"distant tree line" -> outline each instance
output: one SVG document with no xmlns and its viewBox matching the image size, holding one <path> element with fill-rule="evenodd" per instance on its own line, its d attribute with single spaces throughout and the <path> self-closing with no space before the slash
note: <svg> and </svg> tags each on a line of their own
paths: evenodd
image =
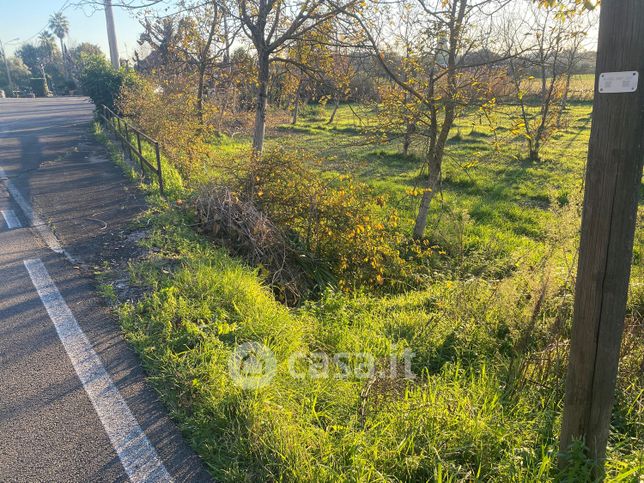
<svg viewBox="0 0 644 483">
<path fill-rule="evenodd" d="M 7 67 L 0 69 L 0 89 L 10 96 L 14 90 L 17 95 L 26 95 L 41 87 L 44 89 L 36 94 L 52 93 L 61 95 L 78 90 L 77 81 L 86 60 L 93 56 L 103 56 L 100 46 L 85 42 L 71 47 L 66 44 L 65 40 L 69 32 L 69 24 L 67 18 L 60 12 L 51 15 L 47 30 L 43 30 L 34 41 L 25 43 L 18 48 L 13 56 L 7 58 Z M 7 76 L 7 68 L 11 78 L 11 86 Z"/>
</svg>

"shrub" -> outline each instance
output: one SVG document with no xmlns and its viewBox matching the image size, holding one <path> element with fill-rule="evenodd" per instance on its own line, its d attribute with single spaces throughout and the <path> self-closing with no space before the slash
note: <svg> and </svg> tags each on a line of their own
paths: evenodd
<svg viewBox="0 0 644 483">
<path fill-rule="evenodd" d="M 187 181 L 199 174 L 203 174 L 203 169 L 208 165 L 207 161 L 212 154 L 212 145 L 208 142 L 215 137 L 216 132 L 212 126 L 200 122 L 197 116 L 196 99 L 194 92 L 194 84 L 189 77 L 176 80 L 141 78 L 135 83 L 123 84 L 117 104 L 121 112 L 139 128 L 159 142 L 164 152 Z M 205 113 L 206 119 L 209 113 Z"/>
<path fill-rule="evenodd" d="M 50 91 L 48 87 L 47 80 L 46 78 L 31 78 L 30 81 L 31 88 L 33 92 L 36 97 L 46 97 L 51 95 Z"/>
<path fill-rule="evenodd" d="M 260 161 L 255 160 L 239 167 L 239 173 L 233 190 L 244 203 L 251 203 L 267 216 L 290 245 L 287 251 L 298 254 L 296 260 L 313 285 L 320 287 L 329 284 L 337 284 L 342 290 L 350 290 L 382 288 L 390 290 L 397 290 L 413 279 L 421 266 L 413 262 L 422 255 L 432 254 L 427 242 L 414 241 L 399 228 L 397 210 L 387 206 L 386 198 L 376 195 L 365 185 L 348 176 L 325 177 L 316 167 L 322 161 L 293 150 L 274 149 L 266 152 Z M 198 210 L 202 223 L 211 225 L 211 219 L 202 215 L 213 208 L 202 203 L 208 196 L 198 196 Z M 274 266 L 271 255 L 261 263 L 268 267 Z M 218 186 L 206 186 L 201 193 L 216 191 Z M 216 219 L 225 217 L 225 213 L 218 213 Z M 212 233 L 210 226 L 205 228 Z"/>
<path fill-rule="evenodd" d="M 135 73 L 122 69 L 118 70 L 114 69 L 108 61 L 103 56 L 95 55 L 91 55 L 83 58 L 83 67 L 79 76 L 79 82 L 83 93 L 91 98 L 97 108 L 104 105 L 112 110 L 116 110 L 116 101 L 123 86 L 134 84 L 138 81 Z"/>
</svg>

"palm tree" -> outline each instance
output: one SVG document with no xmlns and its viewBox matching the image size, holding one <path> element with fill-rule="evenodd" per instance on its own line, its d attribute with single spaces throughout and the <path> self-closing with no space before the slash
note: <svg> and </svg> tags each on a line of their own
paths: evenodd
<svg viewBox="0 0 644 483">
<path fill-rule="evenodd" d="M 47 62 L 50 63 L 53 56 L 54 40 L 54 36 L 50 32 L 45 30 L 38 37 L 40 45 L 44 48 L 47 56 Z"/>
<path fill-rule="evenodd" d="M 65 50 L 63 41 L 64 37 L 68 34 L 69 30 L 69 23 L 66 17 L 60 11 L 50 16 L 49 23 L 49 27 L 54 34 L 58 37 L 60 41 L 61 53 L 62 56 L 63 70 L 66 78 L 67 76 L 65 61 Z"/>
</svg>

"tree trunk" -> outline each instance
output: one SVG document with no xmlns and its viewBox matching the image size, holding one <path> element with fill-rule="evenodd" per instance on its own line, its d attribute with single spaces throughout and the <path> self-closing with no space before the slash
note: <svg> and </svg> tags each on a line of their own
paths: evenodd
<svg viewBox="0 0 644 483">
<path fill-rule="evenodd" d="M 532 162 L 537 162 L 540 160 L 540 156 L 539 151 L 533 148 L 529 150 L 529 160 Z"/>
<path fill-rule="evenodd" d="M 435 142 L 428 152 L 428 167 L 429 171 L 425 188 L 417 216 L 413 232 L 414 238 L 423 238 L 426 227 L 430 204 L 439 186 L 442 164 L 446 142 L 454 122 L 456 115 L 457 78 L 456 67 L 456 57 L 460 40 L 462 25 L 468 4 L 468 0 L 461 0 L 460 3 L 454 2 L 451 7 L 452 11 L 452 20 L 450 24 L 449 47 L 447 67 L 447 79 L 448 93 L 444 108 L 445 115 L 444 120 Z M 434 112 L 432 125 L 435 133 L 437 126 L 436 112 Z M 433 93 L 433 81 L 430 85 L 430 92 Z"/>
<path fill-rule="evenodd" d="M 294 99 L 294 105 L 291 124 L 294 125 L 297 123 L 299 111 L 300 95 L 301 90 L 302 82 L 303 81 L 299 80 Z"/>
<path fill-rule="evenodd" d="M 416 130 L 416 122 L 412 120 L 407 120 L 406 124 L 406 128 L 403 141 L 403 153 L 406 157 L 409 153 L 409 149 L 411 145 L 412 140 L 412 136 Z"/>
<path fill-rule="evenodd" d="M 197 97 L 197 114 L 200 126 L 203 125 L 204 116 L 203 115 L 204 92 L 205 90 L 205 65 L 202 65 L 199 70 L 198 86 Z"/>
<path fill-rule="evenodd" d="M 436 153 L 430 153 L 430 155 L 428 163 L 429 171 L 424 188 L 424 190 L 416 220 L 413 232 L 413 236 L 418 239 L 423 237 L 425 232 L 431 202 L 439 186 L 442 160 L 442 154 Z"/>
<path fill-rule="evenodd" d="M 425 231 L 431 202 L 437 190 L 438 190 L 441 177 L 442 163 L 444 155 L 446 142 L 454 122 L 455 116 L 455 104 L 451 100 L 446 107 L 445 119 L 442 126 L 435 143 L 428 153 L 428 174 L 424 188 L 425 190 L 421 202 L 415 223 L 413 234 L 414 238 L 423 238 Z"/>
<path fill-rule="evenodd" d="M 258 59 L 258 80 L 257 97 L 256 112 L 253 139 L 253 150 L 256 156 L 261 156 L 264 144 L 268 89 L 269 79 L 269 56 L 268 52 L 259 52 Z"/>
<path fill-rule="evenodd" d="M 540 160 L 541 138 L 542 134 L 538 128 L 533 141 L 532 138 L 529 142 L 529 157 L 530 161 L 535 162 L 541 161 Z"/>
<path fill-rule="evenodd" d="M 299 108 L 299 95 L 296 94 L 296 97 L 295 97 L 291 123 L 292 125 L 296 125 L 298 120 Z"/>
<path fill-rule="evenodd" d="M 41 62 L 40 67 L 40 69 L 41 75 L 43 79 L 43 83 L 44 91 L 43 95 L 46 97 L 50 97 L 52 95 L 51 92 L 46 73 L 44 69 L 44 66 Z"/>
<path fill-rule="evenodd" d="M 218 9 L 215 7 L 208 38 L 206 43 L 199 57 L 199 64 L 198 68 L 199 74 L 197 100 L 197 114 L 200 126 L 199 129 L 203 127 L 204 114 L 203 109 L 205 93 L 205 77 L 209 62 L 209 53 L 215 35 L 218 15 Z"/>
<path fill-rule="evenodd" d="M 529 139 L 528 137 L 528 150 L 529 154 L 528 158 L 530 162 L 535 162 L 539 160 L 539 148 L 534 138 L 530 137 Z"/>
<path fill-rule="evenodd" d="M 338 97 L 336 97 L 335 100 L 334 104 L 334 108 L 330 117 L 327 123 L 328 124 L 332 124 L 333 122 L 339 107 L 340 101 Z"/>
<path fill-rule="evenodd" d="M 545 65 L 545 59 L 542 63 L 541 68 L 541 97 L 542 101 L 545 97 L 547 92 L 547 75 Z"/>
<path fill-rule="evenodd" d="M 61 57 L 62 61 L 63 73 L 65 80 L 68 80 L 67 70 L 66 66 L 65 57 L 65 52 L 64 48 L 63 37 L 59 37 L 60 44 L 61 48 Z"/>
<path fill-rule="evenodd" d="M 571 81 L 572 75 L 570 71 L 566 75 L 566 80 L 562 97 L 559 110 L 557 116 L 556 124 L 557 128 L 561 128 L 562 119 L 564 112 L 567 108 L 567 103 Z"/>
</svg>

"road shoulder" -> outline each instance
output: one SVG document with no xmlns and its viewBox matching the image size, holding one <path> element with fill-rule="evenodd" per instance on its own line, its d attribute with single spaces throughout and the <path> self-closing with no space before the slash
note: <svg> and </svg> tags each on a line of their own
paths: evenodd
<svg viewBox="0 0 644 483">
<path fill-rule="evenodd" d="M 68 261 L 60 257 L 45 262 L 52 277 L 118 390 L 170 473 L 175 480 L 206 481 L 210 479 L 197 455 L 187 446 L 155 393 L 145 381 L 145 376 L 137 356 L 123 338 L 119 327 L 104 298 L 98 295 L 100 281 L 96 278 L 106 266 L 126 267 L 129 261 L 145 254 L 137 243 L 141 236 L 141 230 L 135 227 L 133 221 L 142 215 L 147 208 L 143 194 L 109 158 L 105 148 L 96 141 L 88 126 L 76 146 L 62 154 L 46 156 L 49 161 L 43 162 L 37 171 L 31 173 L 29 187 L 34 209 L 45 222 L 49 224 L 61 244 L 74 261 L 72 271 Z"/>
</svg>

